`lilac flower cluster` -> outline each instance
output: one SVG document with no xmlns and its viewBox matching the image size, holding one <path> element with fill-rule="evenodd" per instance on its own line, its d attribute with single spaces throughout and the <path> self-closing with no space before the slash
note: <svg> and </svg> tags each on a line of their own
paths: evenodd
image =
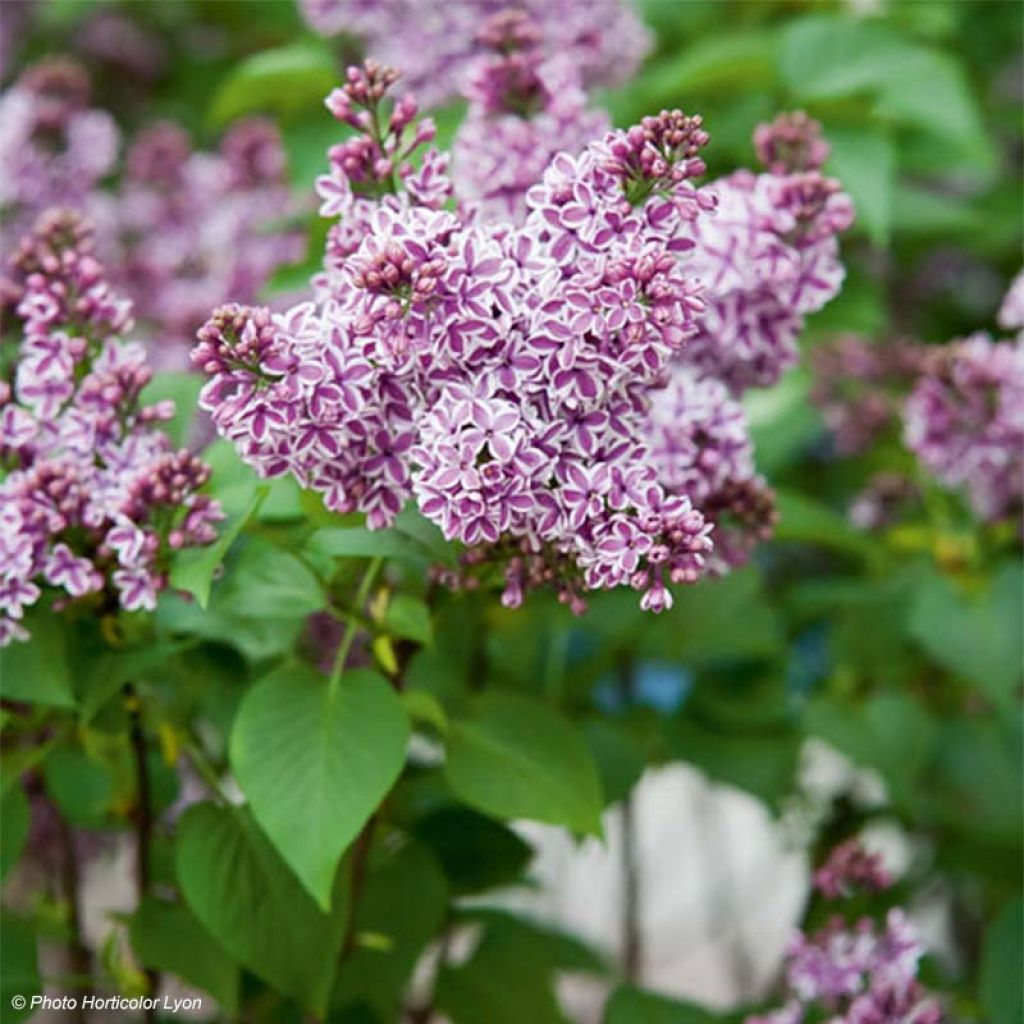
<svg viewBox="0 0 1024 1024">
<path fill-rule="evenodd" d="M 115 169 L 120 134 L 109 113 L 90 107 L 90 83 L 84 68 L 65 58 L 50 58 L 30 68 L 0 98 L 0 212 L 10 237 L 18 238 L 31 227 L 39 213 L 53 204 L 83 209 L 89 204 L 100 180 Z"/>
<path fill-rule="evenodd" d="M 828 152 L 818 124 L 802 114 L 789 114 L 758 128 L 755 138 L 758 154 L 770 172 L 758 175 L 741 170 L 710 185 L 719 198 L 717 216 L 696 221 L 691 229 L 695 245 L 691 266 L 709 291 L 708 308 L 685 358 L 708 374 L 724 380 L 733 391 L 773 384 L 798 358 L 797 341 L 807 315 L 821 308 L 837 294 L 845 273 L 838 257 L 838 235 L 852 224 L 853 205 L 836 180 L 822 175 L 819 169 Z"/>
<path fill-rule="evenodd" d="M 132 325 L 130 304 L 112 292 L 93 253 L 91 232 L 75 213 L 51 210 L 12 256 L 10 274 L 20 290 L 17 311 L 25 330 L 11 378 L 0 382 L 0 461 L 6 472 L 0 491 L 0 645 L 27 638 L 23 614 L 42 597 L 44 587 L 55 593 L 56 606 L 94 593 L 100 606 L 118 602 L 126 610 L 153 609 L 158 592 L 167 585 L 167 559 L 173 550 L 212 542 L 221 513 L 216 503 L 196 491 L 207 480 L 209 470 L 186 450 L 173 451 L 166 435 L 153 425 L 174 415 L 173 403 L 141 404 L 140 395 L 151 376 L 142 347 L 119 339 Z"/>
<path fill-rule="evenodd" d="M 460 197 L 476 204 L 483 217 L 523 222 L 526 212 L 525 194 L 539 179 L 556 152 L 579 153 L 588 142 L 604 133 L 609 124 L 604 113 L 588 109 L 578 69 L 565 54 L 545 56 L 538 27 L 521 11 L 507 10 L 491 18 L 477 37 L 490 52 L 473 61 L 464 91 L 470 106 L 453 144 L 454 176 Z"/>
<path fill-rule="evenodd" d="M 823 417 L 833 436 L 837 450 L 844 455 L 853 455 L 864 451 L 882 435 L 899 423 L 905 394 L 927 365 L 932 348 L 914 341 L 899 339 L 889 342 L 877 343 L 856 335 L 842 335 L 815 348 L 810 355 L 814 378 L 810 398 L 822 409 Z"/>
<path fill-rule="evenodd" d="M 525 14 L 537 26 L 546 57 L 562 55 L 579 74 L 584 87 L 622 84 L 633 75 L 651 45 L 651 36 L 626 0 L 590 0 L 584 5 L 575 0 L 517 0 L 511 6 L 507 0 L 461 0 L 455 3 L 444 0 L 300 0 L 300 7 L 310 27 L 327 36 L 344 33 L 364 39 L 368 55 L 392 66 L 403 68 L 408 86 L 429 106 L 437 106 L 455 97 L 482 45 L 478 33 L 481 24 L 510 7 Z"/>
<path fill-rule="evenodd" d="M 0 100 L 0 209 L 5 229 L 14 239 L 27 232 L 40 214 L 52 205 L 81 211 L 97 228 L 97 248 L 114 284 L 132 299 L 142 334 L 161 343 L 160 358 L 179 363 L 211 306 L 227 297 L 251 302 L 277 267 L 302 258 L 304 234 L 286 222 L 293 211 L 286 182 L 284 150 L 275 125 L 259 118 L 237 122 L 226 134 L 217 153 L 195 152 L 185 132 L 173 124 L 158 124 L 143 132 L 129 148 L 120 182 L 108 189 L 101 180 L 116 170 L 120 134 L 107 112 L 89 108 L 89 79 L 83 68 L 68 59 L 47 60 L 28 70 Z"/>
<path fill-rule="evenodd" d="M 993 520 L 1018 512 L 1024 499 L 1024 335 L 1015 341 L 997 342 L 982 332 L 939 349 L 904 405 L 904 441 L 927 469 L 946 487 L 965 489 L 975 513 L 982 519 Z"/>
<path fill-rule="evenodd" d="M 688 497 L 662 487 L 646 447 L 650 392 L 663 384 L 703 305 L 696 282 L 684 272 L 677 254 L 693 247 L 687 231 L 714 203 L 690 181 L 705 170 L 698 153 L 707 140 L 699 119 L 669 111 L 588 146 L 578 158 L 559 153 L 528 195 L 525 225 L 481 225 L 438 208 L 444 200 L 438 161 L 429 154 L 415 174 L 403 165 L 410 104 L 401 98 L 385 113 L 383 102 L 392 74 L 370 62 L 328 99 L 331 110 L 366 133 L 331 150 L 332 173 L 320 181 L 325 212 L 342 214 L 340 230 L 331 234 L 318 299 L 280 315 L 232 306 L 219 309 L 201 332 L 193 360 L 211 379 L 201 397 L 220 431 L 265 475 L 291 472 L 338 511 L 363 510 L 371 527 L 387 526 L 410 496 L 448 538 L 505 552 L 505 603 L 518 605 L 525 585 L 550 581 L 572 607 L 582 606 L 581 590 L 629 585 L 643 593 L 642 607 L 659 610 L 672 602 L 666 583 L 696 580 L 705 567 L 711 527 Z M 411 137 L 420 142 L 432 134 L 420 127 Z"/>
<path fill-rule="evenodd" d="M 938 1001 L 924 990 L 916 976 L 924 948 L 902 909 L 890 909 L 881 928 L 867 916 L 852 924 L 836 913 L 822 929 L 811 935 L 799 933 L 790 944 L 786 973 L 787 998 L 783 1007 L 768 1014 L 748 1017 L 745 1024 L 802 1024 L 806 1021 L 828 1020 L 833 1024 L 941 1024 L 942 1012 Z M 827 900 L 852 896 L 857 890 L 878 891 L 891 884 L 879 861 L 855 843 L 843 844 L 816 875 L 815 885 Z"/>
<path fill-rule="evenodd" d="M 718 571 L 745 563 L 756 544 L 770 538 L 776 519 L 774 495 L 754 467 L 754 452 L 745 411 L 721 380 L 699 374 L 691 367 L 682 364 L 674 367 L 667 387 L 653 393 L 646 428 L 649 457 L 661 484 L 671 493 L 686 496 L 713 524 L 714 555 L 710 566 Z"/>
<path fill-rule="evenodd" d="M 285 222 L 292 208 L 285 176 L 285 156 L 277 128 L 271 121 L 255 118 L 237 121 L 224 136 L 217 153 L 194 151 L 185 131 L 172 123 L 158 123 L 141 134 L 128 149 L 124 179 L 107 230 L 109 257 L 116 283 L 131 297 L 145 332 L 178 345 L 179 361 L 211 307 L 226 297 L 251 302 L 277 267 L 301 259 L 305 245 L 303 232 Z"/>
</svg>

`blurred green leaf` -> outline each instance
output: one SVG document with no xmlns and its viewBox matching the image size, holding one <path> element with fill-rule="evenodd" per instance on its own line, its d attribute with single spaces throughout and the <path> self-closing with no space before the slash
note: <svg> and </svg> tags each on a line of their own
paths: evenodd
<svg viewBox="0 0 1024 1024">
<path fill-rule="evenodd" d="M 883 131 L 872 128 L 858 129 L 829 129 L 828 140 L 832 147 L 828 168 L 841 182 L 854 201 L 858 224 L 863 226 L 870 239 L 879 246 L 888 246 L 890 237 L 892 194 L 895 175 L 896 154 L 892 141 Z"/>
<path fill-rule="evenodd" d="M 30 820 L 30 810 L 28 801 L 22 786 L 15 781 L 0 795 L 0 882 L 4 879 L 20 857 L 28 835 Z"/>
<path fill-rule="evenodd" d="M 213 996 L 225 1013 L 234 1014 L 237 1008 L 240 974 L 238 966 L 210 936 L 186 906 L 146 896 L 132 916 L 130 930 L 132 948 L 143 965 L 158 970 L 171 972 Z"/>
<path fill-rule="evenodd" d="M 37 607 L 26 614 L 24 624 L 31 635 L 29 641 L 12 643 L 0 649 L 0 694 L 4 699 L 63 708 L 74 706 L 75 698 L 72 688 L 72 679 L 67 650 L 68 633 L 58 615 Z"/>
<path fill-rule="evenodd" d="M 172 419 L 161 424 L 161 429 L 167 433 L 174 445 L 179 446 L 187 444 L 191 426 L 198 410 L 199 393 L 204 383 L 203 377 L 196 373 L 164 371 L 156 374 L 144 389 L 140 397 L 140 402 L 146 406 L 167 400 L 174 401 L 175 413 Z"/>
<path fill-rule="evenodd" d="M 95 829 L 104 827 L 114 794 L 114 780 L 109 766 L 90 757 L 79 748 L 63 745 L 54 749 L 43 765 L 47 791 L 65 818 L 74 826 Z"/>
<path fill-rule="evenodd" d="M 624 984 L 615 989 L 605 1008 L 603 1024 L 690 1024 L 711 1024 L 718 1019 L 716 1015 L 694 1004 L 673 999 L 629 985 Z"/>
<path fill-rule="evenodd" d="M 468 808 L 456 806 L 443 806 L 421 817 L 412 828 L 416 837 L 430 849 L 441 865 L 453 891 L 463 894 L 509 885 L 519 880 L 532 855 L 532 848 L 507 826 Z"/>
<path fill-rule="evenodd" d="M 35 931 L 28 921 L 17 917 L 7 907 L 0 921 L 0 997 L 5 1024 L 16 1024 L 35 1015 L 29 1007 L 32 997 L 41 993 L 41 981 L 38 969 L 37 939 Z M 15 996 L 20 996 L 25 1001 L 20 1009 L 11 1002 Z"/>
<path fill-rule="evenodd" d="M 973 594 L 959 592 L 950 581 L 936 574 L 926 577 L 918 589 L 910 624 L 912 634 L 935 661 L 976 684 L 997 704 L 1008 706 L 1020 692 L 1024 662 L 1024 640 L 1020 626 L 1024 619 L 1024 571 L 1019 563 L 1010 563 L 1003 566 L 982 592 Z"/>
<path fill-rule="evenodd" d="M 320 104 L 340 79 L 330 48 L 321 40 L 307 40 L 290 45 L 257 53 L 237 64 L 217 88 L 210 102 L 208 118 L 213 127 L 222 127 L 239 116 L 255 113 L 273 113 L 287 120 L 313 106 Z"/>
<path fill-rule="evenodd" d="M 453 718 L 446 742 L 447 754 L 445 773 L 453 792 L 470 806 L 500 818 L 523 818 L 563 825 L 579 833 L 601 834 L 600 814 L 603 804 L 598 773 L 592 757 L 582 739 L 570 722 L 541 701 L 501 692 L 490 692 L 473 699 L 467 717 Z"/>
<path fill-rule="evenodd" d="M 1024 973 L 1021 969 L 1024 958 L 1024 900 L 1018 898 L 1005 906 L 988 927 L 984 940 L 979 980 L 980 997 L 991 1024 L 1017 1024 L 1024 1016 Z"/>
<path fill-rule="evenodd" d="M 388 604 L 383 623 L 386 629 L 397 636 L 412 640 L 424 646 L 432 643 L 433 635 L 430 611 L 426 603 L 420 598 L 407 594 L 397 593 L 392 596 Z"/>
<path fill-rule="evenodd" d="M 872 539 L 858 530 L 841 514 L 805 495 L 791 490 L 778 488 L 776 492 L 778 522 L 775 531 L 775 539 L 781 541 L 794 541 L 817 545 L 855 556 L 872 565 L 878 565 L 885 555 Z"/>
</svg>

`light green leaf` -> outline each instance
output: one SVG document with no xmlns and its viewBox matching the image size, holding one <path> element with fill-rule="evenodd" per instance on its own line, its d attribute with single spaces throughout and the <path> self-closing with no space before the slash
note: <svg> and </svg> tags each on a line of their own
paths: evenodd
<svg viewBox="0 0 1024 1024">
<path fill-rule="evenodd" d="M 217 605 L 242 618 L 302 618 L 325 607 L 328 598 L 315 574 L 296 556 L 261 538 L 247 537 L 217 596 Z"/>
<path fill-rule="evenodd" d="M 890 137 L 881 130 L 867 128 L 863 129 L 831 129 L 827 135 L 832 148 L 827 169 L 837 177 L 854 200 L 858 225 L 862 225 L 873 242 L 880 246 L 887 246 L 890 237 L 892 193 L 895 175 L 895 150 Z"/>
<path fill-rule="evenodd" d="M 0 799 L 0 882 L 4 879 L 9 871 L 19 859 L 28 835 L 30 820 L 30 808 L 22 786 L 16 782 L 5 791 Z"/>
<path fill-rule="evenodd" d="M 324 1016 L 346 922 L 345 886 L 339 884 L 332 914 L 324 914 L 314 903 L 244 809 L 219 807 L 206 803 L 191 806 L 179 822 L 176 855 L 177 876 L 186 901 L 205 928 L 227 952 L 249 970 L 320 1017 Z"/>
<path fill-rule="evenodd" d="M 26 615 L 25 624 L 31 635 L 27 642 L 15 642 L 0 649 L 0 694 L 4 699 L 64 708 L 74 706 L 75 699 L 67 650 L 67 632 L 57 616 L 41 608 Z"/>
<path fill-rule="evenodd" d="M 408 719 L 396 694 L 384 678 L 367 670 L 347 671 L 334 691 L 323 677 L 308 667 L 292 666 L 280 669 L 254 686 L 240 706 L 231 738 L 231 764 L 257 821 L 301 882 L 322 908 L 329 908 L 339 859 L 393 785 L 403 766 L 409 733 Z"/>
<path fill-rule="evenodd" d="M 468 717 L 452 720 L 447 743 L 446 776 L 454 793 L 468 805 L 499 818 L 525 818 L 566 826 L 576 832 L 601 835 L 600 816 L 603 804 L 600 781 L 594 760 L 578 731 L 567 720 L 543 702 L 510 693 L 491 692 L 481 696 L 471 703 Z"/>
<path fill-rule="evenodd" d="M 215 126 L 223 126 L 239 116 L 256 112 L 277 114 L 286 120 L 314 105 L 321 103 L 340 78 L 329 48 L 321 41 L 311 40 L 256 53 L 236 65 L 214 93 L 207 118 Z"/>
<path fill-rule="evenodd" d="M 187 444 L 190 427 L 198 410 L 198 400 L 200 391 L 204 383 L 203 377 L 197 373 L 181 372 L 161 372 L 155 375 L 144 389 L 140 397 L 141 403 L 148 405 L 169 399 L 175 403 L 175 413 L 173 419 L 161 423 L 161 428 L 170 438 L 175 446 Z"/>
<path fill-rule="evenodd" d="M 214 574 L 221 564 L 227 552 L 250 518 L 255 514 L 267 493 L 266 487 L 259 487 L 243 510 L 232 515 L 221 525 L 218 539 L 210 546 L 182 550 L 175 557 L 170 574 L 170 584 L 172 588 L 192 594 L 203 609 L 207 607 Z"/>
<path fill-rule="evenodd" d="M 374 557 L 393 558 L 421 563 L 433 561 L 428 549 L 416 539 L 395 529 L 370 530 L 363 527 L 326 527 L 313 534 L 307 546 L 314 557 Z"/>
<path fill-rule="evenodd" d="M 211 937 L 187 907 L 147 896 L 131 918 L 130 933 L 132 948 L 143 965 L 161 971 L 168 971 L 212 995 L 226 1014 L 233 1015 L 237 1008 L 240 973 L 237 965 Z"/>
<path fill-rule="evenodd" d="M 421 599 L 411 595 L 399 593 L 394 595 L 389 602 L 384 618 L 384 625 L 387 630 L 398 636 L 415 641 L 424 646 L 431 644 L 433 639 L 433 633 L 430 612 L 425 602 Z"/>
</svg>

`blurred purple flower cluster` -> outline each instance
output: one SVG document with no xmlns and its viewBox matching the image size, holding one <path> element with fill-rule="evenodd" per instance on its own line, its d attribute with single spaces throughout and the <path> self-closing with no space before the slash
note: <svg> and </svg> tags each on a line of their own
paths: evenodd
<svg viewBox="0 0 1024 1024">
<path fill-rule="evenodd" d="M 216 503 L 196 491 L 207 480 L 209 469 L 185 450 L 174 451 L 167 436 L 154 425 L 174 415 L 173 402 L 143 405 L 139 396 L 151 377 L 142 346 L 120 340 L 132 327 L 130 303 L 113 293 L 93 252 L 91 233 L 76 213 L 53 211 L 44 215 L 10 260 L 8 286 L 16 289 L 16 308 L 24 333 L 11 380 L 0 380 L 0 462 L 6 472 L 0 490 L 0 645 L 28 637 L 23 614 L 50 588 L 59 603 L 93 594 L 101 606 L 152 610 L 158 592 L 167 585 L 166 566 L 170 551 L 211 542 L 222 513 Z"/>
<path fill-rule="evenodd" d="M 904 440 L 921 462 L 945 487 L 965 489 L 975 513 L 984 520 L 995 520 L 1019 510 L 1024 496 L 1024 337 L 1012 342 L 997 342 L 981 332 L 940 349 L 908 397 L 904 410 Z"/>
<path fill-rule="evenodd" d="M 939 1024 L 943 1016 L 939 1003 L 917 981 L 918 966 L 925 949 L 902 909 L 890 908 L 881 927 L 868 916 L 851 923 L 840 914 L 833 915 L 824 927 L 812 934 L 798 933 L 789 946 L 785 976 L 786 1002 L 778 1011 L 746 1018 L 746 1024 L 802 1024 L 806 1021 L 828 1021 L 832 1024 Z M 876 855 L 868 853 L 855 840 L 839 845 L 815 876 L 815 886 L 826 900 L 848 899 L 860 892 L 877 892 L 889 887 L 891 881 Z"/>
<path fill-rule="evenodd" d="M 48 207 L 72 208 L 85 213 L 97 228 L 96 246 L 114 284 L 133 300 L 142 336 L 158 344 L 161 362 L 182 365 L 185 350 L 211 306 L 227 297 L 251 302 L 277 267 L 302 258 L 304 234 L 286 223 L 292 208 L 285 178 L 284 151 L 275 125 L 259 118 L 238 122 L 227 132 L 217 153 L 196 152 L 182 128 L 160 123 L 142 133 L 129 148 L 123 174 L 118 182 L 106 182 L 118 168 L 119 131 L 108 113 L 89 107 L 89 80 L 83 69 L 68 59 L 54 57 L 27 70 L 0 100 L 0 214 L 11 237 L 20 237 Z"/>
<path fill-rule="evenodd" d="M 583 608 L 582 591 L 626 584 L 642 593 L 641 606 L 657 611 L 671 604 L 667 583 L 694 582 L 708 567 L 713 524 L 701 506 L 758 537 L 771 525 L 771 499 L 756 475 L 742 411 L 703 357 L 697 369 L 682 365 L 706 304 L 694 268 L 720 258 L 700 254 L 715 197 L 692 182 L 705 171 L 699 152 L 708 140 L 699 118 L 670 111 L 589 143 L 578 156 L 558 152 L 526 194 L 524 222 L 482 221 L 471 207 L 447 213 L 446 158 L 429 148 L 415 170 L 412 150 L 434 137 L 430 121 L 414 122 L 416 104 L 407 96 L 388 101 L 397 74 L 370 61 L 327 99 L 329 110 L 359 133 L 330 150 L 330 172 L 319 180 L 323 215 L 342 217 L 329 236 L 323 273 L 315 279 L 317 299 L 279 315 L 235 305 L 219 309 L 203 329 L 193 359 L 211 378 L 201 400 L 218 427 L 265 476 L 291 472 L 338 511 L 363 510 L 372 528 L 387 526 L 410 497 L 444 533 L 470 548 L 469 567 L 498 562 L 504 569 L 506 604 L 517 605 L 526 588 L 549 582 L 574 610 Z M 835 218 L 824 212 L 836 189 L 809 216 L 793 197 L 813 172 L 770 177 L 764 191 L 781 203 L 774 228 L 834 251 Z M 785 278 L 787 291 L 836 288 L 841 275 L 830 267 L 827 282 L 809 271 L 805 286 Z M 751 237 L 740 231 L 727 257 L 735 264 L 774 257 L 737 249 Z M 743 545 L 722 542 L 723 562 L 743 557 Z M 505 20 L 502 33 L 523 36 L 528 23 Z"/>
<path fill-rule="evenodd" d="M 470 106 L 453 144 L 454 176 L 460 198 L 476 205 L 484 219 L 505 219 L 520 224 L 526 215 L 526 191 L 537 182 L 555 154 L 562 151 L 575 155 L 609 127 L 605 113 L 588 109 L 579 69 L 566 54 L 546 56 L 539 28 L 521 11 L 506 11 L 492 17 L 477 36 L 490 52 L 472 61 L 464 90 Z"/>
<path fill-rule="evenodd" d="M 838 293 L 844 274 L 838 251 L 838 235 L 853 223 L 853 205 L 836 180 L 823 176 L 818 168 L 828 152 L 817 123 L 801 115 L 783 115 L 770 125 L 760 126 L 755 137 L 759 155 L 770 171 L 758 175 L 741 170 L 711 185 L 719 200 L 717 215 L 694 224 L 695 248 L 691 266 L 708 290 L 709 304 L 687 357 L 707 373 L 723 379 L 735 391 L 774 384 L 784 370 L 799 361 L 797 342 L 807 315 L 820 309 Z"/>
<path fill-rule="evenodd" d="M 309 25 L 325 36 L 346 33 L 363 39 L 368 56 L 403 70 L 408 87 L 428 106 L 436 106 L 456 97 L 486 41 L 479 40 L 479 29 L 489 18 L 511 8 L 507 0 L 300 0 L 300 7 Z M 537 27 L 545 58 L 561 54 L 578 73 L 584 87 L 622 84 L 630 79 L 652 44 L 650 34 L 626 0 L 590 0 L 585 5 L 573 0 L 517 0 L 512 7 L 526 15 Z"/>
</svg>

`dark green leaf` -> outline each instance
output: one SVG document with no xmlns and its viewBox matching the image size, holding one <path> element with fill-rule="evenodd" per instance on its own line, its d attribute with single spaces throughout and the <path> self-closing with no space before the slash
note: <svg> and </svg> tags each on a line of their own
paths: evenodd
<svg viewBox="0 0 1024 1024">
<path fill-rule="evenodd" d="M 606 1006 L 602 1024 L 672 1024 L 713 1024 L 718 1018 L 708 1011 L 694 1004 L 673 999 L 629 985 L 621 985 L 614 992 Z"/>
<path fill-rule="evenodd" d="M 214 996 L 225 1013 L 234 1014 L 238 1004 L 239 968 L 211 937 L 188 908 L 183 905 L 146 897 L 131 919 L 130 933 L 132 946 L 141 963 L 147 967 L 170 972 Z"/>
<path fill-rule="evenodd" d="M 222 947 L 248 969 L 319 1016 L 325 1012 L 347 916 L 343 885 L 339 885 L 332 913 L 326 916 L 316 905 L 243 809 L 201 804 L 190 807 L 179 823 L 176 860 L 179 884 L 190 908 Z"/>
<path fill-rule="evenodd" d="M 398 593 L 393 596 L 388 604 L 383 624 L 386 629 L 397 636 L 409 639 L 423 645 L 429 645 L 433 638 L 430 610 L 422 599 L 406 594 Z"/>
<path fill-rule="evenodd" d="M 33 1016 L 34 1012 L 29 1007 L 33 996 L 41 992 L 41 983 L 38 970 L 37 943 L 36 934 L 28 922 L 15 917 L 10 911 L 6 909 L 0 920 L 0 1003 L 4 1024 L 16 1024 Z M 18 995 L 26 1001 L 21 1008 L 14 1006 L 11 999 Z"/>
<path fill-rule="evenodd" d="M 30 808 L 22 786 L 16 782 L 5 790 L 0 800 L 0 882 L 4 879 L 21 855 L 28 833 L 30 821 Z"/>
<path fill-rule="evenodd" d="M 58 616 L 40 608 L 26 615 L 25 625 L 32 635 L 28 641 L 12 643 L 0 649 L 0 694 L 5 699 L 57 707 L 73 707 L 75 700 L 67 651 L 67 632 Z"/>
<path fill-rule="evenodd" d="M 70 824 L 85 828 L 103 828 L 114 795 L 115 783 L 109 766 L 90 757 L 78 747 L 58 746 L 45 761 L 44 770 L 47 791 Z"/>
<path fill-rule="evenodd" d="M 990 1024 L 1016 1024 L 1024 1018 L 1024 972 L 1020 969 L 1024 958 L 1024 900 L 1018 898 L 1004 907 L 988 928 L 985 935 L 980 971 L 980 997 Z"/>
</svg>

